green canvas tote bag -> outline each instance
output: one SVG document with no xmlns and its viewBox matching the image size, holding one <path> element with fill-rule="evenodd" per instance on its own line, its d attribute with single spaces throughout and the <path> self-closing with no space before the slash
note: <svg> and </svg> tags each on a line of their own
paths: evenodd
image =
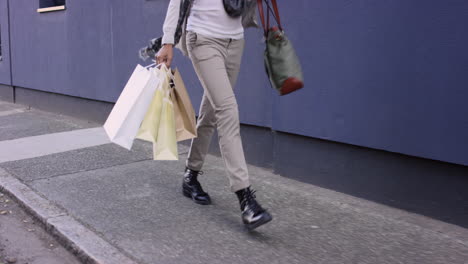
<svg viewBox="0 0 468 264">
<path fill-rule="evenodd" d="M 302 69 L 298 58 L 291 42 L 285 34 L 282 27 L 276 0 L 271 0 L 271 5 L 268 0 L 257 0 L 260 17 L 262 21 L 266 42 L 266 47 L 264 57 L 266 71 L 269 77 L 272 86 L 278 91 L 280 95 L 285 95 L 304 87 Z M 270 28 L 270 12 L 274 12 L 274 17 L 278 25 Z M 267 8 L 266 20 L 265 21 L 264 2 Z"/>
</svg>

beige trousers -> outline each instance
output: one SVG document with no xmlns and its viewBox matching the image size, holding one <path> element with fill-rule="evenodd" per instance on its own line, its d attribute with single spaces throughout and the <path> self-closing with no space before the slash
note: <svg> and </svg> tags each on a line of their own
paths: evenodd
<svg viewBox="0 0 468 264">
<path fill-rule="evenodd" d="M 197 125 L 198 137 L 192 140 L 191 146 L 186 165 L 189 169 L 200 171 L 203 165 L 214 130 L 218 130 L 220 148 L 229 180 L 231 190 L 234 192 L 250 186 L 249 179 L 240 133 L 240 125 L 237 101 L 233 90 L 239 71 L 244 45 L 244 40 L 224 39 L 213 38 L 201 35 L 194 32 L 187 32 L 187 45 L 189 54 L 196 72 L 204 89 Z"/>
</svg>

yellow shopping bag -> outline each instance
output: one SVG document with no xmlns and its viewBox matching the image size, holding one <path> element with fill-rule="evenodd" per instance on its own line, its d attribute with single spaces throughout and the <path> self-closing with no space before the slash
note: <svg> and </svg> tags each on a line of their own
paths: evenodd
<svg viewBox="0 0 468 264">
<path fill-rule="evenodd" d="M 162 109 L 156 143 L 153 146 L 153 150 L 154 160 L 178 160 L 178 155 L 176 133 L 176 127 L 175 122 L 174 109 L 173 104 L 170 98 L 170 90 L 165 91 L 165 95 L 163 99 Z"/>
<path fill-rule="evenodd" d="M 163 103 L 163 99 L 165 91 L 169 89 L 169 81 L 164 69 L 160 70 L 155 69 L 160 79 L 160 82 L 154 94 L 153 98 L 149 107 L 142 122 L 137 135 L 137 138 L 151 142 L 156 143 Z"/>
</svg>

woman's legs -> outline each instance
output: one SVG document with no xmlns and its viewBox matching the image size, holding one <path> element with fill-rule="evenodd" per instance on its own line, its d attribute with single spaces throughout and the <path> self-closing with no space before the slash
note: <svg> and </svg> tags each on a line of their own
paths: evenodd
<svg viewBox="0 0 468 264">
<path fill-rule="evenodd" d="M 198 137 L 193 140 L 187 163 L 188 169 L 201 170 L 215 127 L 217 127 L 221 152 L 230 182 L 231 189 L 233 192 L 249 187 L 250 183 L 241 140 L 238 107 L 233 89 L 239 70 L 244 43 L 242 40 L 219 39 L 202 36 L 192 32 L 187 34 L 189 53 L 196 72 L 204 88 L 204 95 L 200 109 L 199 120 L 197 126 Z"/>
<path fill-rule="evenodd" d="M 231 190 L 236 193 L 239 200 L 242 213 L 242 220 L 248 230 L 252 230 L 271 221 L 272 217 L 269 212 L 262 208 L 255 198 L 255 192 L 249 188 L 250 184 L 240 134 L 240 126 L 237 102 L 233 90 L 239 71 L 244 44 L 244 40 L 227 40 L 203 37 L 194 33 L 189 33 L 187 37 L 189 53 L 198 76 L 204 88 L 204 94 L 200 110 L 200 118 L 197 126 L 198 138 L 193 139 L 187 163 L 186 175 L 197 173 L 190 170 L 201 170 L 214 130 L 217 126 L 221 151 L 230 182 Z M 193 194 L 199 194 L 191 189 Z M 204 194 L 200 187 L 200 193 Z"/>
<path fill-rule="evenodd" d="M 206 93 L 204 93 L 200 106 L 198 119 L 197 124 L 197 137 L 192 140 L 191 146 L 186 164 L 189 169 L 196 171 L 201 171 L 206 155 L 208 151 L 212 136 L 216 128 L 216 121 L 214 111 L 207 97 Z"/>
</svg>

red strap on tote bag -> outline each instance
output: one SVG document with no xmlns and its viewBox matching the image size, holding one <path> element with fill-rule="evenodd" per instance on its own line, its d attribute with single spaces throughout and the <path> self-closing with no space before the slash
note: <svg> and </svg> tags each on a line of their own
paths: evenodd
<svg viewBox="0 0 468 264">
<path fill-rule="evenodd" d="M 264 0 L 257 0 L 257 3 L 261 20 L 265 34 L 265 36 L 270 28 L 270 24 L 269 20 L 270 16 L 271 8 L 268 2 L 269 1 L 265 1 L 269 10 L 267 10 L 267 18 L 265 21 L 265 14 L 264 10 L 263 3 Z M 276 0 L 271 0 L 273 8 L 274 14 L 275 19 L 277 22 L 279 30 L 283 31 L 283 30 L 279 13 L 278 5 Z"/>
</svg>

